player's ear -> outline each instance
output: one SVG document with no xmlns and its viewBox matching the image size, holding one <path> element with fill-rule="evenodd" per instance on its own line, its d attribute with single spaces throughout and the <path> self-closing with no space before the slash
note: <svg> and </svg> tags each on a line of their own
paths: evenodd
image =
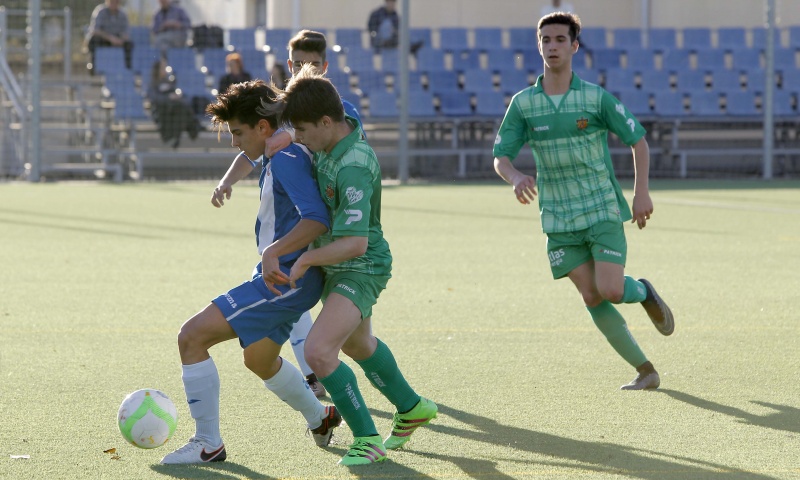
<svg viewBox="0 0 800 480">
<path fill-rule="evenodd" d="M 323 75 L 327 73 L 328 66 L 329 64 L 327 60 L 322 64 L 322 69 Z"/>
</svg>

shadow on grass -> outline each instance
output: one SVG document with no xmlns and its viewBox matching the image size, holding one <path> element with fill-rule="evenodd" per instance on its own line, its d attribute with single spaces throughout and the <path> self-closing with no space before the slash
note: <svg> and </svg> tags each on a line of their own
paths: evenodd
<svg viewBox="0 0 800 480">
<path fill-rule="evenodd" d="M 471 429 L 454 428 L 433 423 L 426 428 L 451 437 L 492 444 L 550 457 L 553 461 L 524 462 L 528 474 L 545 466 L 562 469 L 605 474 L 619 474 L 627 477 L 651 480 L 674 479 L 729 479 L 758 480 L 775 478 L 770 476 L 740 470 L 723 465 L 696 459 L 669 455 L 610 443 L 576 440 L 518 427 L 499 424 L 495 420 L 439 404 L 439 413 L 470 425 Z M 514 478 L 496 468 L 498 462 L 519 462 L 511 455 L 496 460 L 459 457 L 407 450 L 411 453 L 451 462 L 463 470 L 466 476 L 474 478 Z M 372 412 L 376 416 L 391 416 L 382 412 Z"/>
<path fill-rule="evenodd" d="M 790 406 L 773 404 L 759 401 L 751 401 L 755 404 L 773 409 L 775 412 L 764 415 L 756 415 L 734 407 L 724 405 L 685 393 L 666 389 L 659 389 L 658 392 L 663 393 L 677 400 L 707 410 L 720 413 L 740 419 L 742 422 L 757 426 L 794 433 L 800 433 L 800 409 Z"/>
<path fill-rule="evenodd" d="M 225 461 L 201 464 L 177 465 L 164 465 L 160 464 L 152 465 L 151 469 L 156 472 L 165 476 L 180 479 L 249 479 L 272 480 L 280 477 L 272 477 L 232 462 Z"/>
</svg>

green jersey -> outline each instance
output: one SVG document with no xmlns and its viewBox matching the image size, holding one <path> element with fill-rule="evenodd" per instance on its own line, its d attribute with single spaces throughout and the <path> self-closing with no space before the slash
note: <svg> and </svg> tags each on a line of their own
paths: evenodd
<svg viewBox="0 0 800 480">
<path fill-rule="evenodd" d="M 526 141 L 530 145 L 536 162 L 538 198 L 543 231 L 549 233 L 579 231 L 604 221 L 626 221 L 633 217 L 614 174 L 608 146 L 608 131 L 615 133 L 625 144 L 631 146 L 638 142 L 646 133 L 640 123 L 616 98 L 601 87 L 582 80 L 574 72 L 569 89 L 556 105 L 544 91 L 542 85 L 543 76 L 539 76 L 534 85 L 516 94 L 512 99 L 498 132 L 493 151 L 494 157 L 507 157 L 513 161 Z"/>
<path fill-rule="evenodd" d="M 322 267 L 327 274 L 346 271 L 352 271 L 366 274 L 390 276 L 392 258 L 388 243 L 384 238 L 380 221 L 381 195 L 381 175 L 379 163 L 373 150 L 362 138 L 358 122 L 350 116 L 345 118 L 354 128 L 350 134 L 337 143 L 329 154 L 323 151 L 315 153 L 315 171 L 320 191 L 331 218 L 331 230 L 316 239 L 315 247 L 319 248 L 331 243 L 338 238 L 348 236 L 361 236 L 368 237 L 368 247 L 365 254 L 338 264 Z"/>
</svg>

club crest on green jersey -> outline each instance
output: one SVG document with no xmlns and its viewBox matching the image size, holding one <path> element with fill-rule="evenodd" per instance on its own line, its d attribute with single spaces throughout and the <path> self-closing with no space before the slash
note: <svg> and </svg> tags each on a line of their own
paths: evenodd
<svg viewBox="0 0 800 480">
<path fill-rule="evenodd" d="M 588 126 L 589 121 L 588 119 L 584 117 L 580 117 L 576 122 L 577 127 L 579 130 L 583 130 L 587 128 Z"/>
</svg>

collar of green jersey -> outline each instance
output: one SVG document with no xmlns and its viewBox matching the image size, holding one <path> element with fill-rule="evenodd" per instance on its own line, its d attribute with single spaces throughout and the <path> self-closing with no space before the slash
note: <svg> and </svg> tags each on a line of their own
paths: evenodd
<svg viewBox="0 0 800 480">
<path fill-rule="evenodd" d="M 572 77 L 569 89 L 572 90 L 580 90 L 580 85 L 582 81 L 573 70 Z M 544 93 L 543 86 L 543 80 L 544 74 L 541 74 L 537 79 L 534 85 L 534 93 Z"/>
<path fill-rule="evenodd" d="M 345 115 L 345 121 L 349 123 L 353 127 L 353 131 L 338 142 L 327 156 L 334 160 L 339 158 L 354 144 L 361 139 L 361 133 L 358 121 L 353 117 Z"/>
</svg>

